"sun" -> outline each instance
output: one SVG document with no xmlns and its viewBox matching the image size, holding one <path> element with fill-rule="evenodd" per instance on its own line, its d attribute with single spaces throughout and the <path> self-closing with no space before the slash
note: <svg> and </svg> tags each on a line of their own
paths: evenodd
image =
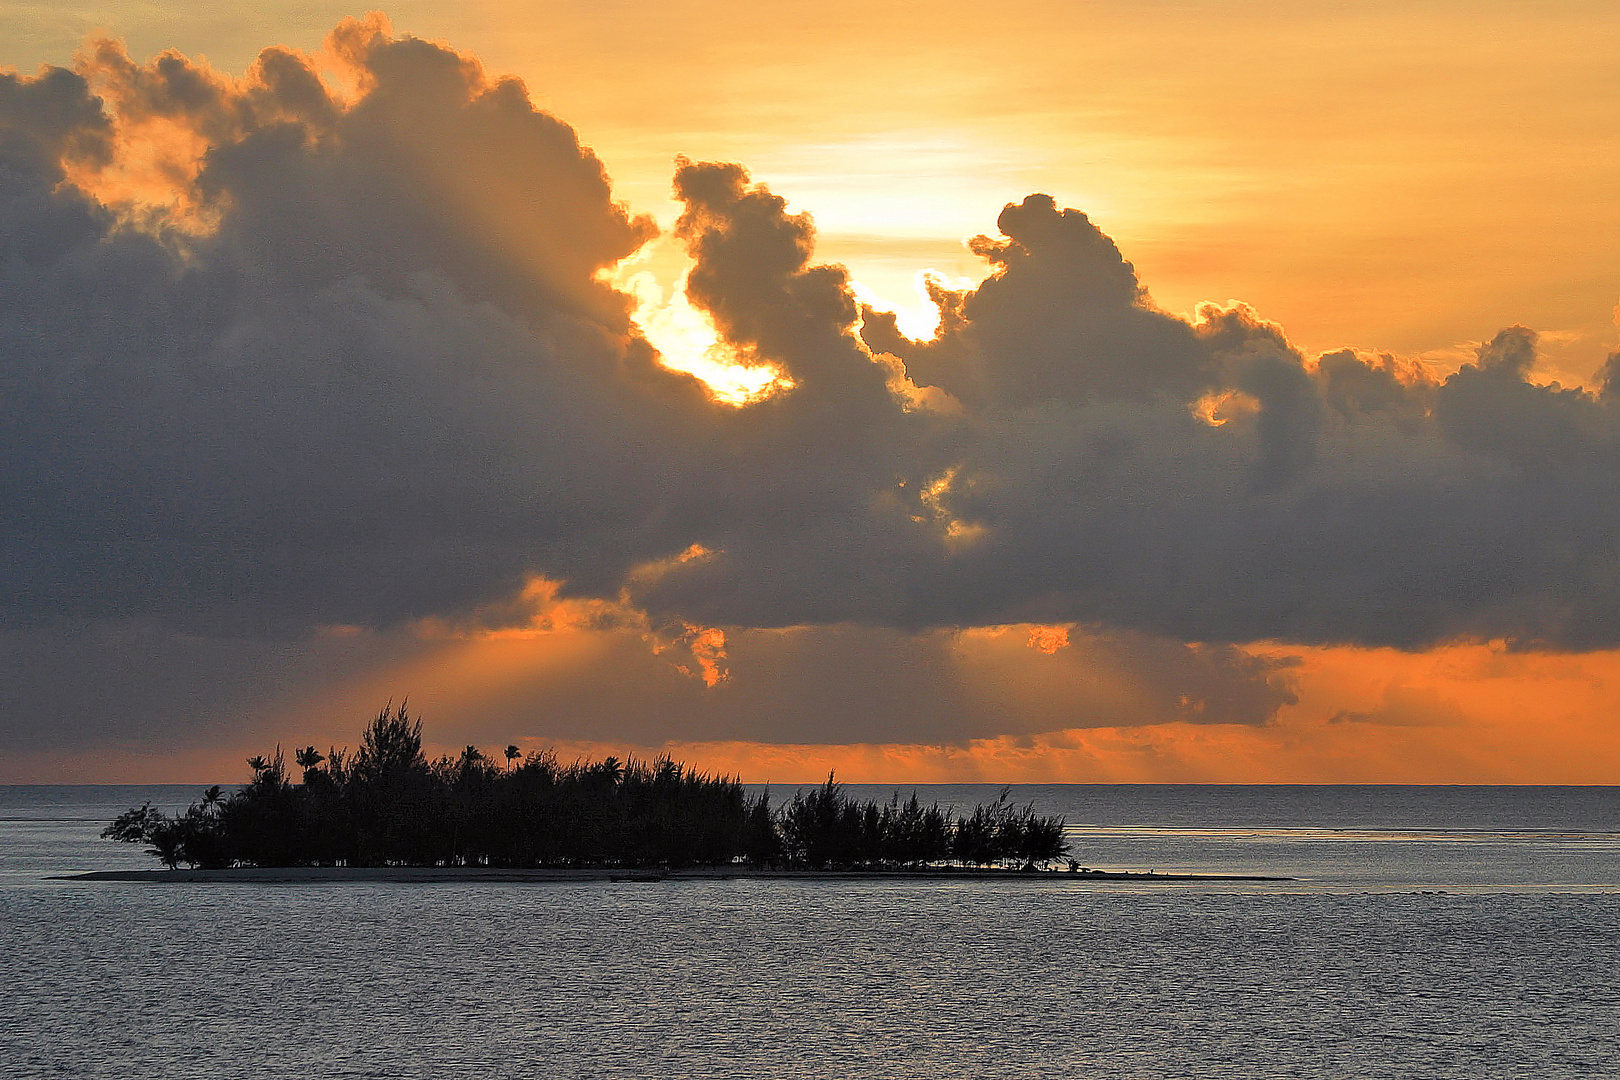
<svg viewBox="0 0 1620 1080">
<path fill-rule="evenodd" d="M 641 268 L 639 253 L 620 262 L 601 277 L 604 281 L 632 297 L 636 304 L 631 318 L 645 339 L 658 351 L 663 367 L 697 377 L 714 400 L 739 408 L 762 401 L 793 388 L 794 382 L 778 368 L 743 355 L 721 337 L 708 315 L 690 303 L 687 296 L 685 273 L 666 291 L 652 271 Z"/>
</svg>

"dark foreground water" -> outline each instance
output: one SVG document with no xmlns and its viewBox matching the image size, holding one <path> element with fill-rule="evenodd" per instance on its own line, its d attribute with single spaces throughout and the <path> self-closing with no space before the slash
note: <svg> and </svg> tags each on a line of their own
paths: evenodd
<svg viewBox="0 0 1620 1080">
<path fill-rule="evenodd" d="M 184 803 L 196 789 L 0 788 L 0 1072 L 4 1077 L 1082 1077 L 1620 1077 L 1620 789 L 1047 787 L 1013 792 L 1069 819 L 1080 861 L 1096 867 L 1294 874 L 1296 883 L 1226 884 L 761 881 L 520 885 L 164 886 L 41 881 L 49 873 L 145 864 L 139 852 L 93 839 L 103 821 L 131 802 Z M 995 787 L 935 787 L 923 795 L 966 804 L 995 797 Z"/>
</svg>

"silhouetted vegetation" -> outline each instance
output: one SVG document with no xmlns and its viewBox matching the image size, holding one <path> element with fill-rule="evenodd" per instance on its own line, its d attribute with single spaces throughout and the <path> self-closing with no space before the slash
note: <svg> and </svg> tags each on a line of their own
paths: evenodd
<svg viewBox="0 0 1620 1080">
<path fill-rule="evenodd" d="M 711 776 L 669 759 L 560 762 L 551 752 L 522 755 L 510 745 L 499 762 L 468 745 L 458 757 L 428 761 L 422 750 L 421 727 L 403 705 L 385 707 L 364 731 L 359 750 L 305 748 L 294 752 L 302 782 L 290 780 L 282 751 L 249 759 L 253 780 L 227 796 L 216 786 L 181 815 L 170 817 L 147 804 L 121 814 L 102 834 L 105 838 L 143 844 L 169 867 L 289 866 L 648 867 L 743 864 L 759 867 L 838 869 L 918 868 L 949 863 L 974 866 L 1041 865 L 1067 855 L 1061 820 L 1010 805 L 1006 788 L 996 802 L 959 819 L 951 811 L 894 794 L 886 803 L 854 801 L 832 777 L 772 812 L 769 790 L 752 796 L 735 777 Z"/>
</svg>

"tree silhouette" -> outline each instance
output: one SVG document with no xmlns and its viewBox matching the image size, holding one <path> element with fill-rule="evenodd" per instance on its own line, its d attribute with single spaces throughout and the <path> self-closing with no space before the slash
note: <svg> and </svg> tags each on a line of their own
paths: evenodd
<svg viewBox="0 0 1620 1080">
<path fill-rule="evenodd" d="M 183 814 L 171 818 L 146 803 L 119 816 L 101 834 L 112 840 L 143 843 L 168 866 L 335 866 L 666 867 L 734 864 L 832 869 L 927 868 L 955 860 L 964 865 L 1023 864 L 1027 870 L 1068 853 L 1061 820 L 1011 806 L 1009 790 L 963 817 L 896 792 L 885 802 L 853 800 L 830 773 L 823 785 L 799 792 L 777 811 L 767 790 L 751 796 L 736 777 L 708 775 L 669 758 L 581 760 L 565 766 L 549 751 L 520 760 L 516 745 L 506 747 L 504 769 L 470 744 L 456 757 L 428 761 L 422 751 L 421 721 L 390 701 L 363 730 L 358 751 L 297 749 L 304 784 L 288 783 L 282 750 L 248 759 L 253 780 L 228 795 L 215 786 Z"/>
<path fill-rule="evenodd" d="M 325 756 L 319 753 L 313 745 L 295 752 L 295 761 L 304 771 L 304 782 L 306 786 L 312 783 L 315 779 L 315 773 L 320 763 L 325 760 Z"/>
<path fill-rule="evenodd" d="M 421 751 L 421 722 L 410 718 L 406 702 L 402 701 L 396 710 L 389 702 L 364 731 L 354 765 L 355 773 L 375 779 L 404 776 L 426 767 L 426 760 Z"/>
</svg>

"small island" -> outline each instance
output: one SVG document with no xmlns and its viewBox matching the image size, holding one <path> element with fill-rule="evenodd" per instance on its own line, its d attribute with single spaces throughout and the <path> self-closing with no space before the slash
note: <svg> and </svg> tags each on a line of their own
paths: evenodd
<svg viewBox="0 0 1620 1080">
<path fill-rule="evenodd" d="M 237 867 L 465 868 L 634 870 L 732 866 L 814 870 L 890 870 L 952 864 L 962 868 L 1048 865 L 1068 854 L 1061 820 L 1012 806 L 1005 796 L 964 816 L 896 794 L 886 803 L 854 801 L 833 778 L 773 809 L 769 790 L 751 795 L 736 777 L 710 775 L 669 759 L 560 762 L 552 752 L 521 756 L 514 745 L 499 762 L 469 745 L 458 758 L 426 759 L 420 726 L 403 705 L 385 707 L 363 732 L 358 751 L 301 749 L 294 755 L 302 783 L 292 782 L 282 752 L 249 759 L 253 780 L 228 795 L 215 786 L 185 812 L 171 817 L 147 804 L 120 815 L 101 835 L 119 841 L 142 843 L 170 869 L 184 865 L 209 870 Z"/>
<path fill-rule="evenodd" d="M 281 750 L 248 760 L 253 780 L 228 794 L 216 785 L 183 813 L 171 816 L 147 804 L 122 813 L 102 833 L 103 838 L 146 845 L 168 871 L 117 871 L 78 875 L 99 880 L 278 881 L 381 880 L 658 880 L 668 877 L 916 875 L 1026 878 L 1187 880 L 1190 876 L 1086 870 L 1070 859 L 1067 873 L 1042 873 L 1070 854 L 1062 819 L 1011 804 L 1008 792 L 964 815 L 895 792 L 886 802 L 855 800 L 832 778 L 773 809 L 769 789 L 751 795 L 738 778 L 706 774 L 668 758 L 561 762 L 550 752 L 527 754 L 509 745 L 501 762 L 468 745 L 459 756 L 429 761 L 422 750 L 421 722 L 390 702 L 365 729 L 358 750 L 301 748 L 294 755 L 302 782 L 292 782 Z"/>
</svg>

